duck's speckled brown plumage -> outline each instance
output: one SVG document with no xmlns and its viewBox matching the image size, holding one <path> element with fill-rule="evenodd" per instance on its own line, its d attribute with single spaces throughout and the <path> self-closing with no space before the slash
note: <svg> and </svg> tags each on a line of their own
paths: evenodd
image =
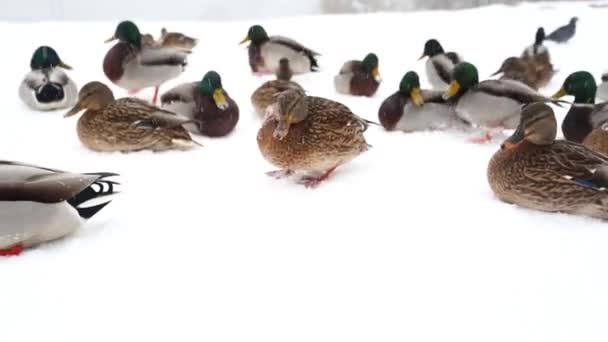
<svg viewBox="0 0 608 342">
<path fill-rule="evenodd" d="M 254 91 L 251 97 L 251 101 L 255 111 L 263 119 L 266 115 L 266 111 L 269 106 L 276 102 L 276 96 L 282 92 L 290 89 L 304 91 L 304 89 L 298 84 L 292 81 L 282 80 L 277 79 L 265 82 L 265 83 Z"/>
<path fill-rule="evenodd" d="M 552 120 L 545 123 L 552 126 L 553 139 L 545 135 L 546 143 L 536 143 L 526 138 L 536 133 L 525 127 L 520 126 L 514 134 L 520 137 L 521 141 L 515 144 L 505 142 L 489 162 L 487 175 L 490 186 L 499 199 L 505 202 L 536 210 L 551 212 L 562 212 L 580 215 L 586 215 L 608 220 L 608 193 L 605 187 L 608 183 L 608 178 L 604 172 L 608 166 L 608 158 L 590 150 L 582 145 L 568 141 L 555 141 L 556 125 L 553 111 L 546 105 L 545 109 L 545 118 L 533 117 L 528 124 L 540 126 L 542 120 Z M 522 123 L 525 119 L 526 113 L 522 113 Z M 548 112 L 552 117 L 546 117 Z"/>
<path fill-rule="evenodd" d="M 308 97 L 308 116 L 304 121 L 291 125 L 287 136 L 281 140 L 274 138 L 273 133 L 278 124 L 274 117 L 269 117 L 264 123 L 257 136 L 258 146 L 265 159 L 272 164 L 282 169 L 288 170 L 313 171 L 324 171 L 348 162 L 367 150 L 369 146 L 366 142 L 363 134 L 367 127 L 367 123 L 352 113 L 349 108 L 339 103 L 327 99 L 316 97 Z"/>
<path fill-rule="evenodd" d="M 585 137 L 583 141 L 583 145 L 590 149 L 594 151 L 602 154 L 608 156 L 608 127 L 600 127 L 595 129 Z"/>
</svg>

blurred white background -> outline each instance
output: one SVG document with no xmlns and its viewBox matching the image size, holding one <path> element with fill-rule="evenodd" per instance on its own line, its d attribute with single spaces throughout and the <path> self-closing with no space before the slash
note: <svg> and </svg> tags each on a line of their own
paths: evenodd
<svg viewBox="0 0 608 342">
<path fill-rule="evenodd" d="M 2 8 L 0 8 L 0 20 L 119 20 L 127 18 L 137 19 L 194 20 L 230 20 L 329 13 L 385 11 L 397 10 L 404 11 L 419 9 L 450 9 L 480 6 L 496 3 L 516 4 L 519 0 L 299 0 L 295 1 L 273 0 L 174 0 L 167 1 L 155 0 L 108 0 L 92 2 L 85 0 L 21 0 L 17 2 L 2 0 Z M 530 0 L 527 2 L 539 2 L 536 0 Z"/>
</svg>

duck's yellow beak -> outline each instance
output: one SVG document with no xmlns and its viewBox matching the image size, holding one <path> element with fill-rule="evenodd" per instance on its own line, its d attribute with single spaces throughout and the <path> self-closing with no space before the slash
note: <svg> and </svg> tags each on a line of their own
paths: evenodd
<svg viewBox="0 0 608 342">
<path fill-rule="evenodd" d="M 64 116 L 64 118 L 70 117 L 78 113 L 82 110 L 84 109 L 80 101 L 76 103 L 73 108 L 68 111 Z"/>
<path fill-rule="evenodd" d="M 72 70 L 72 67 L 68 65 L 62 61 L 60 61 L 58 65 L 63 68 L 68 70 Z"/>
<path fill-rule="evenodd" d="M 553 95 L 552 98 L 557 99 L 561 98 L 567 95 L 567 93 L 566 91 L 563 87 Z"/>
<path fill-rule="evenodd" d="M 249 36 L 247 36 L 238 44 L 241 45 L 251 40 Z"/>
<path fill-rule="evenodd" d="M 116 36 L 112 36 L 112 37 L 105 40 L 104 43 L 108 43 L 113 41 L 117 39 Z"/>
<path fill-rule="evenodd" d="M 416 87 L 417 88 L 413 88 L 410 92 L 410 97 L 412 101 L 415 105 L 420 106 L 424 105 L 424 100 L 421 93 L 420 88 Z"/>
<path fill-rule="evenodd" d="M 381 77 L 379 72 L 379 68 L 377 67 L 376 67 L 372 70 L 372 74 L 375 80 L 379 82 L 381 81 Z"/>
<path fill-rule="evenodd" d="M 224 110 L 228 108 L 228 104 L 226 100 L 224 92 L 222 88 L 217 88 L 213 93 L 213 98 L 216 105 L 219 109 Z"/>
<path fill-rule="evenodd" d="M 455 80 L 453 81 L 452 81 L 443 96 L 444 99 L 448 99 L 452 97 L 457 94 L 460 90 L 461 86 L 459 82 Z"/>
</svg>

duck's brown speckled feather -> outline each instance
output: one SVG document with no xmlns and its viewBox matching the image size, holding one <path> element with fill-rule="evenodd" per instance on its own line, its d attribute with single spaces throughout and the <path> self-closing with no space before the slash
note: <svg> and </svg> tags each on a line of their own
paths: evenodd
<svg viewBox="0 0 608 342">
<path fill-rule="evenodd" d="M 251 100 L 254 109 L 259 116 L 263 118 L 266 114 L 266 109 L 271 105 L 275 103 L 278 95 L 282 92 L 290 89 L 304 91 L 304 89 L 298 84 L 292 81 L 278 80 L 272 80 L 264 83 L 252 93 Z"/>
</svg>

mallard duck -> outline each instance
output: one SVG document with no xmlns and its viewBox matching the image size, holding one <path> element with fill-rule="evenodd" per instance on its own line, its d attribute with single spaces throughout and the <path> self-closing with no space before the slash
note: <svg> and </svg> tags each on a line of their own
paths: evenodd
<svg viewBox="0 0 608 342">
<path fill-rule="evenodd" d="M 163 108 L 182 115 L 197 122 L 194 126 L 194 131 L 201 134 L 211 137 L 221 137 L 229 134 L 235 127 L 239 119 L 239 108 L 237 104 L 228 94 L 223 87 L 220 75 L 214 71 L 209 71 L 204 76 L 200 82 L 191 82 L 179 85 L 162 95 L 161 100 Z"/>
<path fill-rule="evenodd" d="M 596 105 L 595 101 L 597 86 L 593 75 L 585 71 L 578 71 L 568 76 L 559 91 L 552 96 L 555 98 L 560 98 L 569 95 L 574 96 L 574 101 L 562 124 L 562 130 L 564 137 L 568 140 L 581 143 L 585 138 L 594 128 L 592 116 L 602 117 L 606 110 L 605 104 Z M 603 124 L 599 121 L 598 124 Z"/>
<path fill-rule="evenodd" d="M 449 99 L 454 104 L 457 115 L 464 120 L 489 130 L 484 136 L 471 140 L 478 143 L 486 142 L 492 139 L 491 130 L 514 129 L 519 122 L 522 105 L 534 102 L 546 102 L 559 103 L 560 101 L 545 97 L 521 82 L 510 80 L 487 80 L 479 82 L 478 72 L 475 66 L 464 61 L 453 70 L 453 80 L 443 97 Z"/>
<path fill-rule="evenodd" d="M 119 184 L 107 178 L 118 175 L 111 173 L 73 173 L 12 161 L 0 161 L 0 237 L 0 256 L 10 256 L 20 254 L 24 249 L 64 237 L 74 232 L 87 220 L 91 218 L 110 203 L 109 197 L 117 193 L 114 186 Z M 87 203 L 94 200 L 97 204 Z"/>
<path fill-rule="evenodd" d="M 80 90 L 78 101 L 74 107 L 66 113 L 65 118 L 74 115 L 85 109 L 86 111 L 78 120 L 77 130 L 80 141 L 91 150 L 102 152 L 113 152 L 117 151 L 126 152 L 144 150 L 162 151 L 174 149 L 185 150 L 197 145 L 183 126 L 194 121 L 178 117 L 174 113 L 152 106 L 141 100 L 133 98 L 124 98 L 115 100 L 112 92 L 105 84 L 95 81 L 87 84 Z"/>
<path fill-rule="evenodd" d="M 521 56 L 522 59 L 530 64 L 534 72 L 534 76 L 535 80 L 533 85 L 529 85 L 536 89 L 544 88 L 551 80 L 556 73 L 556 71 L 553 66 L 548 48 L 543 44 L 546 38 L 544 29 L 541 26 L 536 33 L 534 44 L 525 49 Z"/>
<path fill-rule="evenodd" d="M 291 89 L 281 93 L 273 109 L 273 115 L 269 115 L 258 132 L 257 139 L 259 148 L 264 158 L 272 164 L 280 168 L 279 171 L 268 172 L 268 175 L 278 178 L 288 176 L 297 171 L 320 173 L 319 176 L 306 176 L 300 182 L 308 187 L 315 187 L 328 178 L 336 168 L 352 160 L 369 149 L 363 134 L 368 127 L 369 122 L 360 118 L 351 112 L 349 108 L 339 103 L 324 98 L 307 96 L 300 91 Z"/>
<path fill-rule="evenodd" d="M 132 21 L 123 21 L 117 27 L 113 37 L 107 40 L 106 43 L 119 39 L 118 43 L 109 50 L 104 59 L 103 68 L 105 75 L 116 85 L 133 93 L 145 88 L 154 87 L 155 91 L 152 101 L 156 105 L 159 87 L 167 81 L 175 78 L 182 74 L 187 64 L 188 52 L 178 48 L 152 45 L 145 43 L 137 26 Z"/>
<path fill-rule="evenodd" d="M 425 90 L 421 90 L 418 73 L 411 71 L 405 74 L 400 82 L 398 91 L 383 101 L 378 113 L 380 122 L 385 129 L 389 131 L 398 130 L 409 132 L 425 130 L 433 130 L 453 128 L 463 128 L 469 125 L 456 116 L 454 111 L 442 96 L 443 91 Z"/>
<path fill-rule="evenodd" d="M 573 16 L 567 25 L 560 27 L 547 36 L 547 40 L 554 41 L 558 43 L 566 43 L 573 38 L 576 32 L 576 26 L 578 18 Z"/>
<path fill-rule="evenodd" d="M 276 102 L 278 94 L 289 89 L 295 89 L 304 92 L 304 90 L 298 83 L 291 81 L 293 73 L 289 65 L 289 60 L 285 58 L 280 60 L 280 66 L 276 73 L 276 80 L 271 80 L 264 83 L 252 93 L 251 100 L 253 107 L 256 112 L 260 117 L 264 117 L 268 114 L 267 109 Z"/>
<path fill-rule="evenodd" d="M 252 72 L 259 74 L 273 74 L 279 66 L 280 59 L 287 58 L 294 73 L 300 74 L 318 70 L 318 63 L 316 59 L 320 54 L 291 39 L 279 36 L 269 36 L 263 27 L 259 25 L 255 25 L 250 27 L 247 35 L 239 44 L 250 42 L 248 49 L 249 57 L 249 62 Z"/>
<path fill-rule="evenodd" d="M 509 57 L 504 61 L 499 69 L 493 74 L 491 76 L 502 74 L 500 78 L 502 80 L 513 80 L 518 81 L 536 90 L 538 89 L 537 83 L 536 73 L 532 65 L 527 61 L 522 58 L 514 57 Z"/>
<path fill-rule="evenodd" d="M 31 70 L 24 78 L 19 88 L 19 95 L 22 101 L 34 110 L 44 111 L 62 109 L 70 107 L 75 103 L 78 91 L 76 85 L 72 80 L 61 68 L 71 70 L 71 67 L 64 63 L 59 57 L 56 51 L 52 48 L 48 46 L 42 46 L 37 48 L 32 57 L 30 64 Z"/>
<path fill-rule="evenodd" d="M 460 55 L 454 52 L 445 52 L 438 40 L 434 39 L 430 39 L 425 44 L 423 53 L 419 60 L 428 57 L 426 64 L 426 71 L 428 80 L 433 89 L 445 90 L 452 80 L 452 72 L 455 66 L 463 61 Z"/>
<path fill-rule="evenodd" d="M 166 47 L 175 48 L 187 51 L 191 51 L 196 47 L 198 43 L 198 39 L 193 38 L 179 32 L 170 32 L 165 28 L 161 28 L 161 35 L 157 41 L 151 34 L 144 34 L 142 37 L 142 42 L 149 45 L 159 47 Z"/>
<path fill-rule="evenodd" d="M 608 73 L 604 73 L 601 77 L 601 81 L 602 81 L 598 87 L 598 88 L 596 96 L 599 100 L 604 101 L 608 101 Z"/>
<path fill-rule="evenodd" d="M 348 94 L 358 96 L 373 96 L 376 92 L 380 84 L 381 80 L 379 72 L 379 61 L 377 55 L 373 53 L 369 53 L 362 61 L 354 60 L 346 62 L 342 67 L 338 75 L 334 76 L 334 84 L 337 92 L 343 94 Z"/>
<path fill-rule="evenodd" d="M 561 212 L 579 215 L 585 215 L 608 220 L 608 195 L 607 190 L 608 178 L 605 171 L 608 166 L 608 158 L 581 145 L 570 141 L 556 140 L 557 124 L 552 108 L 543 103 L 534 103 L 525 107 L 521 116 L 521 122 L 512 136 L 507 139 L 489 162 L 488 171 L 488 179 L 490 186 L 499 199 L 505 202 L 531 209 L 549 212 Z"/>
</svg>

